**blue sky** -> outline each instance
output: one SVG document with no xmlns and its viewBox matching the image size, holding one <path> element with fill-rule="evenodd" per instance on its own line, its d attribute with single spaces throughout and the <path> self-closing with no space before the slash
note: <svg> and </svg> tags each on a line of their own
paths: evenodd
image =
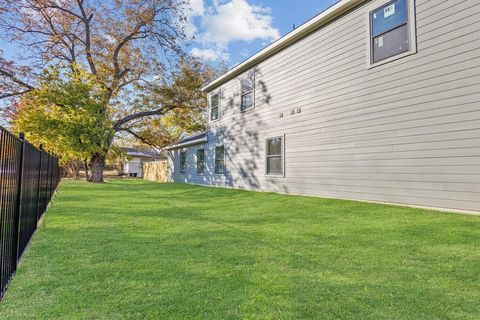
<svg viewBox="0 0 480 320">
<path fill-rule="evenodd" d="M 188 14 L 190 18 L 190 24 L 186 30 L 196 38 L 189 49 L 193 54 L 209 60 L 216 61 L 223 59 L 227 61 L 229 65 L 234 65 L 244 60 L 273 41 L 291 31 L 294 24 L 298 26 L 335 3 L 337 0 L 298 0 L 292 1 L 278 0 L 190 0 L 191 10 Z"/>
</svg>

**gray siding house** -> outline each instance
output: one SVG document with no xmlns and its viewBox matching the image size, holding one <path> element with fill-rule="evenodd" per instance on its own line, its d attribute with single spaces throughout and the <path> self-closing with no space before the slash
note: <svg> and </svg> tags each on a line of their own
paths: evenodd
<svg viewBox="0 0 480 320">
<path fill-rule="evenodd" d="M 258 190 L 465 210 L 480 211 L 480 2 L 476 0 L 343 0 L 256 54 L 207 85 L 204 90 L 209 96 L 208 132 L 190 138 L 170 147 L 174 181 L 179 182 Z"/>
</svg>

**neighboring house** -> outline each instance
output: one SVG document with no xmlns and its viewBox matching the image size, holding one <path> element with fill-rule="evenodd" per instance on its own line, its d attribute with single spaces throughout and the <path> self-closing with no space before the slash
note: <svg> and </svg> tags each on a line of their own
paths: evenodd
<svg viewBox="0 0 480 320">
<path fill-rule="evenodd" d="M 228 187 L 425 206 L 480 211 L 480 2 L 474 0 L 456 1 L 406 0 L 343 0 L 208 84 L 203 90 L 209 94 L 209 120 L 207 133 L 178 143 L 170 147 L 174 168 L 173 177 L 175 181 Z"/>
<path fill-rule="evenodd" d="M 144 162 L 148 162 L 157 161 L 161 159 L 161 158 L 165 159 L 165 156 L 161 157 L 160 154 L 153 151 L 147 150 L 142 150 L 135 148 L 121 148 L 123 152 L 127 155 L 127 159 L 123 162 L 123 173 L 131 177 L 143 177 L 142 167 Z"/>
</svg>

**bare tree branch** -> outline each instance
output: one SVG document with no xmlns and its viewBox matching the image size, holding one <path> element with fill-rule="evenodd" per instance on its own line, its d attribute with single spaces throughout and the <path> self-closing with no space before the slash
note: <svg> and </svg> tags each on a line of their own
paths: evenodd
<svg viewBox="0 0 480 320">
<path fill-rule="evenodd" d="M 27 89 L 22 91 L 10 93 L 0 95 L 0 99 L 10 98 L 13 97 L 17 96 L 22 95 L 29 92 L 33 90 L 34 89 Z"/>
<path fill-rule="evenodd" d="M 146 139 L 129 128 L 122 128 L 124 127 L 117 129 L 117 132 L 126 132 L 128 133 L 143 143 L 152 147 L 157 148 L 159 148 L 158 147 L 147 139 Z"/>
<path fill-rule="evenodd" d="M 33 90 L 34 88 L 33 86 L 19 79 L 12 73 L 5 71 L 7 70 L 0 69 L 0 75 L 4 76 L 9 79 L 13 82 L 25 88 L 30 89 L 27 91 Z"/>
<path fill-rule="evenodd" d="M 124 69 L 123 71 L 120 70 L 119 59 L 119 54 L 122 48 L 130 41 L 134 39 L 136 34 L 138 33 L 141 26 L 137 26 L 133 32 L 128 35 L 123 39 L 122 39 L 116 47 L 113 54 L 113 62 L 115 70 L 114 79 L 117 80 L 121 79 L 128 71 L 128 69 Z"/>
<path fill-rule="evenodd" d="M 85 28 L 85 52 L 88 63 L 91 70 L 92 74 L 97 75 L 97 71 L 95 65 L 91 49 L 91 34 L 90 23 L 93 17 L 93 14 L 87 15 L 87 13 L 84 7 L 84 1 L 82 0 L 77 0 L 77 3 L 81 12 L 82 16 L 82 20 L 84 24 Z"/>
<path fill-rule="evenodd" d="M 48 8 L 57 9 L 75 17 L 79 19 L 83 19 L 83 17 L 68 9 L 64 7 L 62 7 L 52 2 L 45 5 L 45 8 Z"/>
<path fill-rule="evenodd" d="M 136 119 L 143 118 L 151 116 L 160 116 L 173 109 L 174 108 L 167 108 L 163 107 L 158 109 L 149 111 L 145 111 L 132 114 L 120 119 L 116 121 L 113 127 L 114 130 L 117 131 L 125 124 L 131 121 Z"/>
</svg>

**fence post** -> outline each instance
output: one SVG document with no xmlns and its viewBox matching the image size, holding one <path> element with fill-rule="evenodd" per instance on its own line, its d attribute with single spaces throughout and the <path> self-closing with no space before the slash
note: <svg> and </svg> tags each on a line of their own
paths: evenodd
<svg viewBox="0 0 480 320">
<path fill-rule="evenodd" d="M 54 167 L 55 163 L 53 155 L 50 155 L 50 156 L 53 161 L 53 162 L 50 169 L 49 167 L 50 180 L 49 189 L 49 199 L 50 201 L 53 196 L 53 192 L 52 188 L 53 184 L 53 175 Z"/>
<path fill-rule="evenodd" d="M 42 202 L 42 214 L 41 212 L 42 216 L 45 210 L 46 210 L 49 199 L 48 194 L 48 186 L 49 182 L 48 180 L 49 178 L 48 171 L 49 173 L 50 159 L 48 152 L 45 152 L 46 160 L 47 166 L 46 164 L 45 171 L 45 180 L 46 180 L 43 188 L 44 196 L 44 198 Z"/>
<path fill-rule="evenodd" d="M 40 151 L 39 160 L 38 177 L 37 186 L 37 191 L 36 210 L 36 217 L 35 230 L 37 227 L 40 214 L 40 204 L 41 186 L 42 166 L 43 144 L 39 144 L 39 153 Z"/>
<path fill-rule="evenodd" d="M 12 270 L 16 271 L 17 264 L 18 260 L 18 252 L 20 237 L 21 217 L 21 202 L 22 192 L 23 170 L 24 160 L 25 140 L 24 133 L 20 133 L 19 136 L 20 143 L 19 150 L 19 155 L 17 163 L 18 174 L 17 177 L 18 181 L 17 190 L 17 195 L 15 205 L 14 228 L 14 236 L 12 240 Z"/>
</svg>

